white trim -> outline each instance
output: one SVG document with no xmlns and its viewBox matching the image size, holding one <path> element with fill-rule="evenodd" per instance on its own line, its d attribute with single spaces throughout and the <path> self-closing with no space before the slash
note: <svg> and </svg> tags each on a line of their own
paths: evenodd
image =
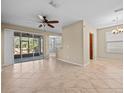
<svg viewBox="0 0 124 93">
<path fill-rule="evenodd" d="M 70 62 L 70 61 L 57 58 L 56 59 L 64 62 L 67 63 L 80 66 L 84 66 L 83 65 L 76 63 Z"/>
<path fill-rule="evenodd" d="M 3 64 L 2 67 L 13 65 L 14 64 Z"/>
<path fill-rule="evenodd" d="M 32 32 L 26 31 L 26 32 L 23 30 L 17 30 L 8 28 L 4 28 L 7 30 L 11 30 L 15 32 L 26 33 L 32 34 L 35 35 L 42 35 L 43 37 L 43 34 L 39 34 L 38 32 Z"/>
<path fill-rule="evenodd" d="M 14 64 L 2 64 L 1 72 L 4 71 L 4 67 L 10 66 Z"/>
</svg>

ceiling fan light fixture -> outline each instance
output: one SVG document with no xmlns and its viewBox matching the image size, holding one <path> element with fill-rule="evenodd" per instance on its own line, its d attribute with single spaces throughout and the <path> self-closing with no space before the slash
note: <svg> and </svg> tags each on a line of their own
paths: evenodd
<svg viewBox="0 0 124 93">
<path fill-rule="evenodd" d="M 46 17 L 47 16 L 44 16 L 38 15 L 38 17 L 41 21 L 39 27 L 39 28 L 44 27 L 47 25 L 48 26 L 52 28 L 53 28 L 55 27 L 51 24 L 59 23 L 59 21 L 57 20 L 53 20 L 49 21 Z"/>
<path fill-rule="evenodd" d="M 43 16 L 39 15 L 37 16 L 42 20 L 43 20 Z"/>
</svg>

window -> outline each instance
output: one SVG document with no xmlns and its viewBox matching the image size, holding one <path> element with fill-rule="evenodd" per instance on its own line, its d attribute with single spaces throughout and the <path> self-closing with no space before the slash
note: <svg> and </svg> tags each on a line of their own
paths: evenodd
<svg viewBox="0 0 124 93">
<path fill-rule="evenodd" d="M 112 32 L 106 32 L 106 52 L 111 53 L 123 53 L 123 33 L 116 34 L 112 34 Z"/>
<path fill-rule="evenodd" d="M 49 52 L 55 52 L 57 50 L 55 49 L 61 48 L 62 44 L 62 37 L 60 36 L 49 36 Z"/>
</svg>

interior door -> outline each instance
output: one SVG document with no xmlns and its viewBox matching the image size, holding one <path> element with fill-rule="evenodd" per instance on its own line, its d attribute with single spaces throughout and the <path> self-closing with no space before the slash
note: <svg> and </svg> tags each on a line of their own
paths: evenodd
<svg viewBox="0 0 124 93">
<path fill-rule="evenodd" d="M 89 43 L 90 46 L 90 50 L 89 48 L 90 54 L 90 58 L 92 61 L 93 57 L 93 33 L 91 33 L 89 34 L 89 38 L 90 42 L 89 40 L 90 44 Z"/>
</svg>

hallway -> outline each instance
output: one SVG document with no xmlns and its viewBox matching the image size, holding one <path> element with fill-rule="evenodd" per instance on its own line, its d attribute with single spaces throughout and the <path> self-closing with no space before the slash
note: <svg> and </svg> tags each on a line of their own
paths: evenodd
<svg viewBox="0 0 124 93">
<path fill-rule="evenodd" d="M 84 68 L 79 66 L 73 65 L 59 61 L 53 58 L 52 58 L 48 60 L 40 60 L 22 63 L 15 64 L 10 66 L 4 67 L 2 73 L 2 93 L 122 93 L 122 63 L 117 61 L 107 60 L 98 60 L 95 62 L 93 62 L 85 67 Z"/>
</svg>

